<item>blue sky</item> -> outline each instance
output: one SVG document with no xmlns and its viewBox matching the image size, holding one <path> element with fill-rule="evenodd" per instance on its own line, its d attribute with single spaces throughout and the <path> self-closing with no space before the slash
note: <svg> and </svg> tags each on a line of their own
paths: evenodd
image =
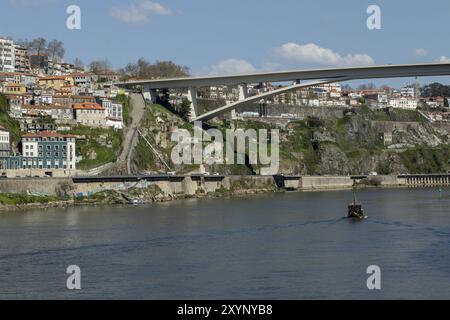
<svg viewBox="0 0 450 320">
<path fill-rule="evenodd" d="M 41 37 L 63 40 L 67 49 L 66 60 L 71 62 L 76 56 L 86 63 L 96 59 L 108 59 L 116 68 L 143 57 L 150 61 L 170 59 L 177 63 L 189 66 L 192 74 L 233 73 L 269 70 L 315 68 L 369 64 L 412 63 L 442 61 L 450 61 L 450 42 L 447 37 L 449 31 L 450 1 L 444 0 L 414 1 L 375 1 L 353 0 L 332 1 L 318 0 L 310 1 L 288 0 L 230 0 L 226 1 L 210 0 L 122 0 L 0 0 L 0 35 L 7 35 L 15 39 Z M 81 8 L 81 30 L 67 30 L 66 25 L 66 8 L 73 3 Z M 369 30 L 366 25 L 367 16 L 366 9 L 371 3 L 381 7 L 381 30 Z M 406 79 L 399 82 L 408 82 L 412 79 Z"/>
</svg>

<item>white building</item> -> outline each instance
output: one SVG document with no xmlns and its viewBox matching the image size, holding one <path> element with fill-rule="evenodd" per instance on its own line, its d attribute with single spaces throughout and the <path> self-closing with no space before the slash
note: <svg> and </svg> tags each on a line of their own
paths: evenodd
<svg viewBox="0 0 450 320">
<path fill-rule="evenodd" d="M 14 72 L 15 70 L 15 52 L 14 45 L 13 41 L 6 38 L 4 38 L 0 37 L 0 72 Z"/>
<path fill-rule="evenodd" d="M 100 99 L 103 107 L 104 108 L 106 109 L 106 126 L 108 126 L 112 127 L 116 129 L 122 129 L 123 127 L 123 109 L 122 104 L 113 101 L 108 99 Z"/>
<path fill-rule="evenodd" d="M 418 105 L 417 100 L 411 97 L 391 97 L 389 101 L 389 106 L 393 108 L 399 109 L 410 110 L 416 110 Z"/>
<path fill-rule="evenodd" d="M 0 124 L 0 156 L 5 157 L 9 156 L 10 154 L 10 134 L 8 130 L 2 126 Z"/>
<path fill-rule="evenodd" d="M 412 86 L 404 86 L 406 87 L 402 87 L 400 92 L 403 97 L 415 97 L 415 88 Z"/>
</svg>

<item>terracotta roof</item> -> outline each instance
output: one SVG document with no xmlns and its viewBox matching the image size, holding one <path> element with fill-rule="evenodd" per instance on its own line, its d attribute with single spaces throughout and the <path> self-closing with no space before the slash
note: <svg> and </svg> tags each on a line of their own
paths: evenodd
<svg viewBox="0 0 450 320">
<path fill-rule="evenodd" d="M 42 109 L 40 110 L 49 109 L 71 109 L 70 107 L 53 104 L 54 105 L 23 105 L 22 107 L 26 109 L 36 109 L 34 110 Z"/>
<path fill-rule="evenodd" d="M 100 104 L 94 103 L 84 102 L 86 103 L 77 103 L 73 104 L 73 109 L 78 110 L 84 109 L 89 110 L 106 110 Z"/>
<path fill-rule="evenodd" d="M 23 135 L 22 137 L 25 138 L 41 138 L 46 137 L 65 138 L 76 138 L 77 136 L 69 134 L 62 134 L 54 132 L 42 131 L 42 132 L 34 134 L 35 133 L 28 133 Z"/>
<path fill-rule="evenodd" d="M 47 77 L 42 77 L 38 79 L 40 80 L 64 80 L 68 77 L 66 76 L 45 76 Z"/>
</svg>

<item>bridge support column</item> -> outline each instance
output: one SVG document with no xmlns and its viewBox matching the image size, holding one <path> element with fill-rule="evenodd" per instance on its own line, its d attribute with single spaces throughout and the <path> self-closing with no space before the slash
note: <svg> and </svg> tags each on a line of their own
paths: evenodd
<svg viewBox="0 0 450 320">
<path fill-rule="evenodd" d="M 150 89 L 149 86 L 145 85 L 143 91 L 143 95 L 145 100 L 149 101 L 152 103 L 157 103 L 157 93 L 156 89 Z"/>
<path fill-rule="evenodd" d="M 188 89 L 188 93 L 187 97 L 190 102 L 191 102 L 190 119 L 192 120 L 196 118 L 197 116 L 197 88 L 193 87 L 189 87 Z"/>
<path fill-rule="evenodd" d="M 247 98 L 248 98 L 248 91 L 247 84 L 242 84 L 238 85 L 238 87 L 239 92 L 238 93 L 238 101 L 241 101 Z M 236 119 L 236 111 L 233 109 L 231 112 L 231 118 L 232 120 Z"/>
</svg>

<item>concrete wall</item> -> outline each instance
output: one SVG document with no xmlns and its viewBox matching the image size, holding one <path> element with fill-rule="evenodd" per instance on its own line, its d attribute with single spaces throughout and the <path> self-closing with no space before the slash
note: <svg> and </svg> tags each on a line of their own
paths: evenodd
<svg viewBox="0 0 450 320">
<path fill-rule="evenodd" d="M 71 192 L 74 188 L 74 186 L 71 179 L 63 178 L 32 178 L 28 179 L 0 179 L 0 193 L 23 194 L 46 195 L 56 195 L 62 192 Z"/>
<path fill-rule="evenodd" d="M 313 190 L 341 188 L 353 188 L 353 181 L 350 176 L 346 177 L 338 176 L 302 176 L 301 179 L 301 190 Z"/>
<path fill-rule="evenodd" d="M 183 178 L 170 178 L 160 181 L 150 181 L 142 180 L 138 182 L 107 182 L 75 183 L 69 178 L 26 178 L 0 179 L 0 193 L 10 193 L 44 195 L 59 195 L 63 194 L 88 196 L 102 191 L 111 190 L 124 191 L 131 188 L 146 188 L 153 185 L 158 186 L 166 196 L 178 194 L 194 195 L 198 192 L 203 193 L 211 193 L 223 189 L 236 191 L 278 189 L 291 189 L 308 191 L 313 190 L 339 189 L 352 188 L 354 183 L 351 177 L 333 176 L 274 177 L 270 176 L 237 176 L 215 177 L 192 177 L 188 176 Z M 450 175 L 419 175 L 418 178 L 399 178 L 395 176 L 382 176 L 368 177 L 368 181 L 376 179 L 372 185 L 391 186 L 407 186 L 450 185 Z"/>
<path fill-rule="evenodd" d="M 75 175 L 75 170 L 53 169 L 20 169 L 16 170 L 0 170 L 0 175 L 9 178 L 19 178 L 17 177 L 25 178 L 36 177 L 45 178 L 50 176 L 45 174 L 47 172 L 51 172 L 51 177 L 60 178 L 67 177 Z"/>
</svg>

